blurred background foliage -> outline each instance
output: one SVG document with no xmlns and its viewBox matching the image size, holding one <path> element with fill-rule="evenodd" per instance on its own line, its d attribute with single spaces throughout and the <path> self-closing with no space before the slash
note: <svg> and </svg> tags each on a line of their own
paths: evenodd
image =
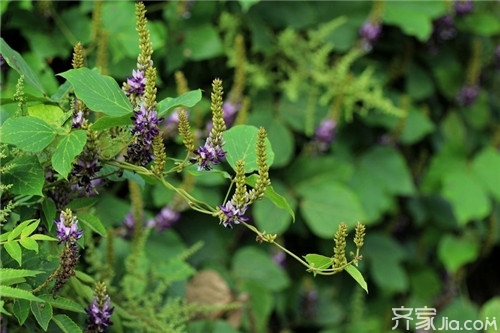
<svg viewBox="0 0 500 333">
<path fill-rule="evenodd" d="M 243 310 L 222 313 L 190 323 L 189 332 L 391 332 L 394 307 L 436 307 L 439 316 L 461 321 L 496 317 L 500 322 L 500 150 L 500 6 L 498 2 L 475 1 L 471 11 L 461 11 L 455 2 L 269 1 L 245 0 L 237 1 L 146 1 L 158 81 L 158 100 L 177 95 L 176 70 L 183 73 L 190 89 L 209 91 L 213 78 L 222 78 L 227 96 L 239 93 L 244 105 L 235 122 L 266 126 L 275 155 L 271 178 L 275 190 L 286 197 L 295 212 L 297 221 L 265 200 L 254 205 L 251 218 L 260 229 L 279 234 L 283 243 L 298 255 L 332 252 L 332 237 L 340 221 L 352 226 L 359 220 L 368 226 L 364 255 L 360 268 L 368 282 L 370 292 L 367 296 L 347 274 L 331 277 L 311 277 L 296 263 L 271 248 L 257 243 L 244 228 L 225 229 L 207 217 L 186 210 L 173 229 L 152 235 L 145 249 L 148 257 L 159 262 L 202 240 L 205 245 L 188 260 L 198 271 L 215 269 L 221 276 L 205 280 L 207 286 L 217 282 L 229 290 L 229 300 L 244 302 Z M 71 68 L 71 51 L 78 40 L 85 46 L 87 67 L 98 67 L 122 83 L 136 65 L 138 48 L 133 1 L 1 1 L 2 37 L 14 50 L 19 51 L 40 79 L 50 96 L 64 80 L 56 75 Z M 125 187 L 117 186 L 99 196 L 95 213 L 107 227 L 118 226 L 130 210 Z M 216 176 L 195 183 L 192 191 L 213 205 L 222 202 L 223 192 L 217 187 L 225 181 Z M 152 216 L 173 199 L 163 187 L 144 185 L 146 210 Z M 314 131 L 325 118 L 335 121 L 334 138 L 325 149 L 318 149 Z M 203 130 L 209 105 L 207 92 L 202 102 L 189 111 L 191 122 Z M 381 33 L 370 48 L 363 44 L 359 29 L 369 21 L 380 25 Z M 18 74 L 11 70 L 2 72 L 2 98 L 14 95 Z M 187 280 L 174 284 L 171 294 L 185 296 Z M 117 240 L 117 255 L 127 250 L 127 240 Z M 167 137 L 174 152 L 166 155 L 174 155 L 178 140 Z M 15 105 L 2 105 L 2 113 L 9 112 Z"/>
</svg>

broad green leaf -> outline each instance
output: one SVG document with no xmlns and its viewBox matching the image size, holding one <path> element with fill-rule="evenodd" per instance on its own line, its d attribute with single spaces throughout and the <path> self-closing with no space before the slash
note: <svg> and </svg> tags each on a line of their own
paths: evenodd
<svg viewBox="0 0 500 333">
<path fill-rule="evenodd" d="M 494 12 L 481 12 L 477 11 L 465 16 L 464 18 L 464 22 L 468 30 L 478 35 L 485 36 L 492 36 L 500 33 L 500 23 L 497 16 Z"/>
<path fill-rule="evenodd" d="M 28 300 L 20 299 L 16 299 L 13 303 L 12 310 L 13 308 L 13 313 L 16 317 L 18 320 L 19 325 L 22 326 L 28 317 L 29 316 L 30 308 L 30 303 Z"/>
<path fill-rule="evenodd" d="M 41 119 L 47 123 L 56 126 L 61 126 L 71 115 L 71 113 L 64 113 L 62 109 L 56 105 L 42 104 L 38 104 L 34 105 L 28 106 L 28 115 Z"/>
<path fill-rule="evenodd" d="M 248 12 L 249 9 L 256 4 L 260 2 L 260 0 L 238 0 L 239 3 L 242 8 L 242 10 L 244 13 Z"/>
<path fill-rule="evenodd" d="M 430 96 L 434 91 L 434 83 L 431 76 L 429 74 L 425 69 L 417 65 L 414 64 L 409 67 L 406 83 L 406 89 L 411 97 L 415 100 L 421 100 L 426 98 Z"/>
<path fill-rule="evenodd" d="M 411 108 L 408 114 L 400 137 L 400 141 L 404 144 L 412 144 L 417 142 L 424 138 L 428 134 L 432 133 L 434 131 L 435 127 L 432 121 L 422 112 L 416 109 Z"/>
<path fill-rule="evenodd" d="M 39 118 L 28 116 L 27 117 L 9 118 L 4 122 L 1 128 L 2 130 L 2 142 L 13 144 L 26 151 L 39 152 L 49 145 L 54 139 L 56 135 L 56 129 Z"/>
<path fill-rule="evenodd" d="M 440 2 L 429 2 L 424 6 L 418 2 L 397 2 L 391 1 L 384 4 L 383 19 L 383 23 L 392 24 L 398 26 L 407 34 L 415 37 L 423 42 L 427 41 L 432 32 L 432 20 L 446 13 L 446 9 L 445 4 Z"/>
<path fill-rule="evenodd" d="M 82 330 L 71 318 L 64 314 L 58 314 L 52 317 L 52 321 L 60 328 L 62 332 L 67 333 L 77 333 L 82 332 Z"/>
<path fill-rule="evenodd" d="M 320 269 L 327 269 L 331 267 L 334 260 L 330 257 L 325 256 L 317 254 L 307 254 L 307 255 L 303 257 L 306 259 L 307 263 L 308 263 L 315 268 Z"/>
<path fill-rule="evenodd" d="M 345 268 L 345 269 L 354 279 L 366 292 L 367 293 L 368 293 L 368 289 L 367 284 L 361 273 L 355 266 L 351 265 L 350 265 Z"/>
<path fill-rule="evenodd" d="M 40 220 L 30 220 L 34 223 L 27 224 L 21 231 L 20 237 L 21 239 L 25 238 L 31 234 L 38 226 L 40 222 Z"/>
<path fill-rule="evenodd" d="M 45 331 L 47 331 L 48 325 L 50 321 L 52 318 L 53 312 L 52 307 L 49 303 L 35 302 L 31 302 L 31 311 L 35 317 L 36 320 L 40 326 Z"/>
<path fill-rule="evenodd" d="M 94 111 L 101 112 L 110 116 L 119 116 L 131 113 L 133 108 L 129 100 L 116 81 L 111 77 L 100 74 L 87 68 L 81 68 L 77 69 L 72 69 L 58 75 L 67 79 L 73 85 L 76 96 L 84 102 L 88 108 Z"/>
<path fill-rule="evenodd" d="M 491 209 L 491 202 L 485 191 L 480 185 L 475 177 L 470 172 L 460 171 L 454 171 L 444 176 L 442 192 L 443 197 L 449 201 L 453 208 L 455 216 L 460 224 L 464 226 L 468 222 L 474 219 L 480 219 L 487 216 Z"/>
<path fill-rule="evenodd" d="M 43 196 L 42 190 L 45 182 L 45 172 L 35 156 L 22 156 L 7 163 L 6 166 L 11 165 L 16 165 L 2 174 L 2 184 L 11 184 L 13 185 L 8 191 L 15 194 L 28 195 L 34 195 Z"/>
<path fill-rule="evenodd" d="M 26 249 L 36 251 L 34 252 L 38 253 L 39 247 L 38 243 L 33 239 L 31 238 L 23 238 L 19 240 L 19 243 Z"/>
<path fill-rule="evenodd" d="M 192 107 L 198 103 L 202 99 L 202 94 L 200 89 L 196 89 L 198 90 L 189 91 L 175 98 L 168 97 L 159 102 L 157 108 L 159 117 L 162 117 L 166 115 L 168 111 L 174 108 L 183 106 L 186 107 Z"/>
<path fill-rule="evenodd" d="M 76 210 L 85 209 L 92 207 L 99 201 L 99 197 L 84 197 L 80 198 L 77 198 L 71 201 L 66 207 L 74 211 Z"/>
<path fill-rule="evenodd" d="M 17 241 L 10 241 L 3 244 L 4 248 L 11 257 L 18 262 L 19 266 L 23 265 L 22 264 L 22 250 L 20 246 Z"/>
<path fill-rule="evenodd" d="M 295 216 L 294 209 L 290 205 L 285 197 L 280 195 L 274 190 L 273 186 L 268 186 L 264 193 L 264 197 L 269 199 L 275 206 L 281 209 L 286 210 L 291 217 L 294 222 L 295 220 Z M 258 175 L 254 174 L 246 177 L 246 183 L 253 187 L 257 183 Z M 268 231 L 267 231 L 271 233 L 275 232 Z M 284 186 L 282 186 L 282 187 L 284 191 Z"/>
<path fill-rule="evenodd" d="M 0 295 L 2 295 L 2 298 L 8 298 L 23 299 L 31 301 L 38 301 L 38 302 L 42 301 L 41 299 L 35 296 L 30 292 L 22 289 L 10 287 L 11 286 L 6 286 L 2 284 L 1 286 L 0 284 Z"/>
<path fill-rule="evenodd" d="M 459 237 L 452 235 L 445 235 L 439 240 L 438 251 L 438 257 L 445 267 L 450 273 L 456 273 L 461 266 L 474 261 L 478 257 L 480 248 L 479 240 L 464 236 Z"/>
<path fill-rule="evenodd" d="M 286 274 L 271 258 L 267 253 L 260 249 L 248 246 L 240 249 L 235 253 L 232 263 L 232 269 L 235 277 L 240 280 L 257 282 L 270 291 L 278 291 L 287 287 L 290 282 Z"/>
<path fill-rule="evenodd" d="M 274 301 L 273 296 L 265 286 L 260 283 L 253 281 L 245 281 L 241 287 L 241 291 L 248 293 L 250 296 L 250 306 L 255 323 L 256 332 L 266 332 L 269 324 L 269 317 L 272 313 Z M 215 333 L 220 331 L 212 331 Z"/>
<path fill-rule="evenodd" d="M 105 227 L 104 227 L 99 218 L 93 215 L 89 214 L 78 214 L 78 220 L 84 225 L 90 228 L 90 229 L 104 237 L 108 236 L 107 235 Z"/>
<path fill-rule="evenodd" d="M 60 140 L 52 157 L 52 163 L 54 170 L 55 170 L 66 179 L 68 175 L 72 168 L 73 162 L 76 156 L 82 152 L 84 147 L 86 143 L 87 137 L 86 131 L 82 130 L 75 130 L 65 136 Z"/>
<path fill-rule="evenodd" d="M 190 25 L 189 28 L 184 31 L 185 36 L 184 43 L 184 51 L 185 58 L 197 61 L 213 58 L 222 54 L 223 50 L 223 45 L 218 33 L 214 26 L 211 24 L 199 24 L 195 25 Z"/>
<path fill-rule="evenodd" d="M 493 318 L 497 319 L 500 312 L 500 296 L 496 296 L 491 298 L 481 306 L 479 319 L 485 321 L 487 317 L 490 323 L 493 322 Z M 485 327 L 486 329 L 485 333 L 490 333 L 499 332 L 494 325 L 489 325 Z"/>
<path fill-rule="evenodd" d="M 52 295 L 44 294 L 46 295 L 40 295 L 39 298 L 52 305 L 53 308 L 55 308 L 72 311 L 73 312 L 81 313 L 85 313 L 85 309 L 79 304 L 72 300 L 58 295 L 55 299 Z"/>
<path fill-rule="evenodd" d="M 358 221 L 364 221 L 365 217 L 364 211 L 355 193 L 343 185 L 324 176 L 320 181 L 319 177 L 313 186 L 304 182 L 300 187 L 296 188 L 297 193 L 301 196 L 300 209 L 306 223 L 315 235 L 325 238 L 331 238 L 335 233 L 340 223 L 344 222 L 350 227 L 355 226 Z"/>
<path fill-rule="evenodd" d="M 42 85 L 33 71 L 30 67 L 18 52 L 14 50 L 7 44 L 3 38 L 0 38 L 0 47 L 3 56 L 8 65 L 18 72 L 20 75 L 24 75 L 24 81 L 35 88 L 39 91 L 44 95 L 46 95 Z"/>
<path fill-rule="evenodd" d="M 97 131 L 101 130 L 115 127 L 128 125 L 132 124 L 132 122 L 131 118 L 133 115 L 132 111 L 130 114 L 124 114 L 126 115 L 111 117 L 113 116 L 104 116 L 99 118 L 91 127 L 92 129 Z"/>
<path fill-rule="evenodd" d="M 486 188 L 495 199 L 500 202 L 500 153 L 492 147 L 487 147 L 476 155 L 472 163 L 472 170 L 474 174 L 481 182 L 484 188 Z"/>
<path fill-rule="evenodd" d="M 28 277 L 32 277 L 45 272 L 41 271 L 23 269 L 3 268 L 0 268 L 0 280 L 3 286 L 4 285 L 8 285 L 12 284 L 13 281 L 17 281 L 18 279 Z"/>
<path fill-rule="evenodd" d="M 256 144 L 257 140 L 258 128 L 248 125 L 238 125 L 231 128 L 224 133 L 223 136 L 226 143 L 223 149 L 227 152 L 226 159 L 233 169 L 235 171 L 236 162 L 242 158 L 245 162 L 245 172 L 248 173 L 258 170 L 256 150 Z M 268 139 L 266 139 L 267 165 L 271 166 L 274 159 L 274 153 L 272 150 L 271 145 Z"/>
</svg>

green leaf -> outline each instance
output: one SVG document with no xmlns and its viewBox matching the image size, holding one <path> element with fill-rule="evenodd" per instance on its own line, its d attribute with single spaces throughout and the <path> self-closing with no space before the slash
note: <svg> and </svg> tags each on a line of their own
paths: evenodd
<svg viewBox="0 0 500 333">
<path fill-rule="evenodd" d="M 85 313 L 85 310 L 81 305 L 70 299 L 62 297 L 63 296 L 58 296 L 55 298 L 51 295 L 46 294 L 44 295 L 40 295 L 39 298 L 52 305 L 53 308 L 55 308 L 72 311 L 73 312 L 81 313 Z"/>
<path fill-rule="evenodd" d="M 131 114 L 127 114 L 120 116 L 113 117 L 109 116 L 105 116 L 101 117 L 93 124 L 91 126 L 92 129 L 97 131 L 110 128 L 128 125 L 132 124 L 132 122 L 131 118 L 133 115 L 133 113 L 129 113 Z"/>
<path fill-rule="evenodd" d="M 496 14 L 492 12 L 484 12 L 476 11 L 464 17 L 464 22 L 468 30 L 478 35 L 485 36 L 492 36 L 500 33 L 500 23 Z"/>
<path fill-rule="evenodd" d="M 157 108 L 159 117 L 162 117 L 166 115 L 168 111 L 174 108 L 185 106 L 183 107 L 192 107 L 198 103 L 202 99 L 202 94 L 200 89 L 196 89 L 198 90 L 189 91 L 175 98 L 168 97 L 159 102 Z"/>
<path fill-rule="evenodd" d="M 53 200 L 47 197 L 45 197 L 42 203 L 42 211 L 45 218 L 49 233 L 52 230 L 53 222 L 56 216 L 56 208 L 55 204 Z"/>
<path fill-rule="evenodd" d="M 30 303 L 28 300 L 20 299 L 16 299 L 13 304 L 12 309 L 14 314 L 18 320 L 20 326 L 22 326 L 28 317 L 29 316 L 30 308 Z"/>
<path fill-rule="evenodd" d="M 129 100 L 116 81 L 111 77 L 99 74 L 95 71 L 85 68 L 72 69 L 58 75 L 67 79 L 73 85 L 76 96 L 84 102 L 88 108 L 94 111 L 101 112 L 110 116 L 119 116 L 131 113 L 133 109 Z"/>
<path fill-rule="evenodd" d="M 0 285 L 0 295 L 2 295 L 2 298 L 8 298 L 23 299 L 31 301 L 42 301 L 41 299 L 35 296 L 30 292 L 22 289 L 10 287 L 11 286 Z"/>
<path fill-rule="evenodd" d="M 82 332 L 82 330 L 71 318 L 64 314 L 58 314 L 53 317 L 52 316 L 52 321 L 60 328 L 62 332 L 67 333 L 71 333 L 76 332 L 74 333 Z"/>
<path fill-rule="evenodd" d="M 233 169 L 235 171 L 236 162 L 242 158 L 245 162 L 245 172 L 248 173 L 258 170 L 256 150 L 256 145 L 258 132 L 258 128 L 250 125 L 238 125 L 231 128 L 224 133 L 223 136 L 226 143 L 223 149 L 227 152 L 226 159 Z M 271 145 L 268 139 L 266 139 L 267 164 L 271 166 L 274 159 L 274 153 L 272 150 Z"/>
<path fill-rule="evenodd" d="M 434 91 L 434 83 L 431 76 L 429 74 L 424 68 L 415 64 L 412 64 L 408 71 L 406 83 L 406 89 L 411 97 L 415 100 L 419 100 L 424 99 L 430 96 Z"/>
<path fill-rule="evenodd" d="M 222 54 L 223 50 L 222 42 L 217 31 L 212 24 L 200 24 L 196 25 L 190 25 L 189 28 L 184 31 L 185 36 L 183 53 L 187 59 L 198 61 L 213 58 Z"/>
<path fill-rule="evenodd" d="M 449 201 L 453 208 L 455 216 L 460 224 L 464 226 L 468 222 L 474 219 L 481 219 L 487 216 L 491 209 L 491 203 L 487 195 L 484 190 L 473 175 L 469 172 L 457 170 L 450 173 L 444 176 L 442 192 L 443 197 Z"/>
<path fill-rule="evenodd" d="M 242 292 L 247 292 L 250 296 L 250 308 L 252 312 L 253 319 L 255 322 L 255 332 L 266 332 L 269 324 L 269 317 L 272 313 L 274 301 L 273 296 L 266 287 L 259 283 L 252 281 L 245 281 L 241 287 Z M 214 330 L 213 333 L 220 333 Z"/>
<path fill-rule="evenodd" d="M 440 239 L 438 247 L 438 257 L 448 271 L 453 274 L 457 272 L 460 267 L 477 259 L 480 250 L 479 241 L 471 237 L 463 236 L 459 237 L 447 234 Z"/>
<path fill-rule="evenodd" d="M 41 234 L 35 234 L 29 237 L 34 240 L 47 241 L 58 241 L 58 239 L 47 235 Z"/>
<path fill-rule="evenodd" d="M 4 244 L 4 248 L 11 257 L 18 262 L 19 266 L 23 265 L 22 264 L 22 250 L 20 246 L 17 241 L 10 241 Z"/>
<path fill-rule="evenodd" d="M 34 222 L 28 224 L 23 228 L 22 229 L 20 236 L 21 239 L 25 238 L 31 234 L 38 226 L 40 222 L 40 220 L 30 220 L 30 222 Z"/>
<path fill-rule="evenodd" d="M 435 127 L 432 121 L 422 111 L 415 109 L 411 108 L 406 119 L 400 138 L 400 141 L 404 144 L 412 144 L 418 142 L 426 136 L 434 131 Z"/>
<path fill-rule="evenodd" d="M 76 156 L 82 152 L 87 140 L 87 136 L 86 131 L 82 130 L 75 130 L 65 136 L 60 140 L 52 157 L 52 163 L 54 170 L 55 170 L 66 179 L 68 175 L 72 168 L 73 162 Z"/>
<path fill-rule="evenodd" d="M 495 199 L 500 202 L 500 178 L 499 174 L 500 166 L 500 153 L 492 147 L 487 147 L 477 154 L 474 159 L 472 163 L 472 170 L 474 174 L 480 181 L 484 188 L 486 188 Z"/>
<path fill-rule="evenodd" d="M 308 184 L 305 182 L 299 187 L 296 190 L 302 198 L 300 205 L 301 213 L 304 218 L 306 223 L 314 234 L 320 237 L 327 238 L 333 237 L 340 223 L 344 222 L 350 227 L 355 226 L 358 221 L 364 221 L 365 217 L 364 211 L 355 193 L 343 185 L 326 177 L 315 178 L 313 183 Z"/>
<path fill-rule="evenodd" d="M 36 320 L 40 326 L 44 331 L 47 331 L 49 322 L 52 318 L 53 313 L 51 305 L 47 303 L 35 302 L 31 302 L 31 311 L 35 317 Z"/>
<path fill-rule="evenodd" d="M 0 268 L 0 280 L 3 286 L 4 285 L 9 285 L 21 278 L 30 277 L 32 277 L 45 272 L 41 271 L 31 270 L 22 269 L 4 268 Z"/>
<path fill-rule="evenodd" d="M 11 241 L 17 238 L 29 224 L 37 220 L 30 219 L 32 220 L 28 220 L 24 221 L 18 225 L 10 232 L 8 237 L 8 241 Z"/>
<path fill-rule="evenodd" d="M 354 279 L 366 292 L 367 293 L 368 293 L 368 289 L 367 284 L 361 273 L 355 266 L 351 265 L 350 265 L 345 268 L 345 269 Z"/>
<path fill-rule="evenodd" d="M 15 194 L 28 195 L 34 195 L 43 196 L 42 190 L 45 182 L 45 173 L 36 156 L 22 156 L 7 163 L 6 166 L 15 165 L 2 174 L 2 184 L 11 184 L 13 185 L 8 191 Z"/>
<path fill-rule="evenodd" d="M 39 152 L 49 145 L 54 139 L 56 135 L 56 129 L 39 118 L 28 116 L 27 117 L 9 118 L 4 122 L 1 128 L 2 130 L 2 142 L 13 144 L 26 151 Z"/>
<path fill-rule="evenodd" d="M 235 277 L 244 281 L 250 281 L 257 282 L 270 291 L 278 291 L 287 287 L 290 282 L 286 274 L 270 257 L 267 253 L 260 249 L 248 246 L 242 248 L 237 251 L 233 258 L 232 265 L 232 269 Z"/>
<path fill-rule="evenodd" d="M 19 240 L 19 243 L 26 249 L 36 251 L 34 252 L 38 253 L 39 247 L 38 243 L 33 239 L 31 238 L 23 238 Z"/>
<path fill-rule="evenodd" d="M 401 28 L 405 33 L 418 39 L 423 42 L 427 41 L 432 32 L 432 20 L 446 13 L 446 8 L 443 2 L 429 2 L 424 6 L 418 2 L 399 2 L 391 1 L 384 4 L 383 21 L 385 23 L 395 25 Z"/>
<path fill-rule="evenodd" d="M 71 116 L 71 112 L 65 113 L 59 106 L 46 104 L 37 104 L 28 106 L 28 113 L 29 115 L 40 119 L 51 125 L 60 126 Z"/>
<path fill-rule="evenodd" d="M 333 262 L 332 258 L 317 254 L 308 254 L 304 257 L 308 263 L 315 268 L 320 269 L 327 269 L 331 267 Z"/>
<path fill-rule="evenodd" d="M 104 237 L 108 236 L 107 235 L 106 230 L 99 218 L 93 215 L 89 214 L 78 214 L 78 220 L 95 232 L 99 234 Z"/>
<path fill-rule="evenodd" d="M 249 9 L 256 4 L 260 2 L 260 0 L 238 0 L 239 3 L 242 8 L 243 13 L 249 12 L 248 11 Z"/>
<path fill-rule="evenodd" d="M 288 212 L 292 218 L 293 221 L 295 221 L 295 215 L 294 211 L 289 204 L 286 198 L 280 195 L 274 190 L 273 186 L 268 186 L 264 193 L 264 197 L 269 199 L 275 206 Z M 257 184 L 258 175 L 254 174 L 246 177 L 246 184 L 247 184 L 253 187 Z"/>
<path fill-rule="evenodd" d="M 485 303 L 481 306 L 479 318 L 484 321 L 485 321 L 487 317 L 490 324 L 493 320 L 492 318 L 496 319 L 498 315 L 500 312 L 500 298 L 499 296 L 495 296 L 490 299 Z M 486 330 L 485 332 L 487 333 L 491 333 L 498 332 L 496 325 L 487 325 L 489 326 L 485 326 Z"/>
<path fill-rule="evenodd" d="M 19 53 L 11 48 L 5 41 L 3 38 L 0 38 L 0 47 L 2 55 L 9 66 L 15 70 L 21 75 L 24 75 L 24 81 L 35 88 L 39 91 L 44 95 L 46 95 L 42 85 L 33 71 Z"/>
</svg>

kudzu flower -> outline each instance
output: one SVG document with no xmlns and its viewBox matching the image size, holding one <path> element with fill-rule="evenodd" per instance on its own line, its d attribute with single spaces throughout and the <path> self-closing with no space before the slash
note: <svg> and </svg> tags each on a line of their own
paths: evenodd
<svg viewBox="0 0 500 333">
<path fill-rule="evenodd" d="M 57 236 L 59 240 L 59 244 L 65 242 L 69 242 L 73 243 L 74 242 L 82 237 L 83 231 L 78 229 L 78 220 L 76 216 L 73 216 L 71 209 L 67 209 L 61 212 L 59 221 L 55 220 L 57 231 Z"/>
<path fill-rule="evenodd" d="M 73 116 L 72 128 L 81 128 L 84 124 L 85 120 L 83 111 L 77 111 Z"/>
<path fill-rule="evenodd" d="M 219 206 L 223 214 L 222 222 L 223 226 L 228 228 L 232 228 L 232 224 L 238 224 L 242 222 L 247 222 L 249 219 L 246 217 L 244 215 L 249 205 L 243 204 L 237 204 L 230 200 L 224 205 Z"/>
<path fill-rule="evenodd" d="M 206 141 L 204 146 L 201 146 L 194 151 L 195 155 L 197 155 L 198 167 L 198 171 L 205 170 L 211 170 L 213 165 L 219 164 L 225 157 L 226 153 L 219 144 L 214 145 L 213 140 L 209 137 Z M 220 142 L 222 142 L 222 146 L 225 143 L 221 136 Z"/>
<path fill-rule="evenodd" d="M 128 77 L 127 76 L 127 81 L 124 86 L 124 90 L 127 96 L 136 96 L 141 97 L 144 95 L 146 83 L 146 79 L 145 76 L 144 71 L 140 70 L 133 70 L 132 73 L 132 78 Z"/>
<path fill-rule="evenodd" d="M 234 121 L 236 113 L 241 109 L 241 103 L 235 103 L 230 100 L 228 100 L 223 103 L 222 107 L 223 113 L 223 117 L 225 122 L 228 127 L 232 125 Z"/>
<path fill-rule="evenodd" d="M 452 39 L 456 34 L 456 30 L 453 16 L 449 15 L 446 15 L 441 17 L 434 21 L 433 26 L 433 33 L 432 37 L 439 42 L 441 42 Z"/>
<path fill-rule="evenodd" d="M 474 10 L 474 4 L 472 0 L 461 0 L 459 1 L 455 1 L 454 4 L 455 13 L 458 15 L 462 16 L 466 15 L 470 13 Z"/>
<path fill-rule="evenodd" d="M 336 128 L 337 124 L 334 120 L 330 119 L 325 119 L 321 121 L 321 122 L 317 128 L 316 128 L 314 140 L 313 141 L 318 144 L 318 149 L 323 152 L 326 151 L 335 138 L 336 132 Z"/>
<path fill-rule="evenodd" d="M 462 86 L 461 90 L 457 93 L 456 99 L 459 105 L 469 107 L 473 105 L 477 98 L 479 94 L 479 87 L 475 85 L 467 85 L 463 87 Z"/>
<path fill-rule="evenodd" d="M 127 148 L 127 160 L 143 166 L 152 161 L 153 157 L 151 150 L 154 136 L 158 135 L 159 132 L 158 125 L 161 121 L 158 117 L 157 111 L 153 109 L 149 109 L 142 105 L 141 105 L 138 111 L 134 111 L 134 116 L 131 118 L 134 122 L 134 126 L 132 132 L 134 139 L 133 143 Z"/>
<path fill-rule="evenodd" d="M 366 51 L 370 51 L 380 36 L 382 31 L 382 28 L 380 24 L 375 22 L 366 22 L 360 27 L 359 32 L 359 34 L 361 38 L 361 42 L 363 47 Z"/>
<path fill-rule="evenodd" d="M 172 228 L 173 225 L 178 221 L 180 217 L 180 213 L 176 211 L 170 206 L 165 206 L 155 217 L 148 222 L 148 227 L 156 227 L 157 231 L 161 232 L 161 231 Z"/>
<path fill-rule="evenodd" d="M 98 282 L 95 289 L 94 294 L 94 299 L 86 310 L 88 317 L 87 323 L 86 333 L 94 333 L 107 332 L 109 327 L 114 324 L 111 320 L 111 316 L 114 310 L 114 307 L 111 307 L 111 303 L 110 298 L 106 291 L 106 287 L 104 283 Z"/>
<path fill-rule="evenodd" d="M 79 157 L 70 174 L 77 180 L 76 184 L 72 185 L 73 190 L 86 196 L 94 196 L 97 192 L 96 188 L 103 183 L 103 180 L 99 178 L 96 178 L 98 173 L 102 167 L 99 163 L 97 157 L 93 157 L 95 158 L 89 161 Z"/>
</svg>

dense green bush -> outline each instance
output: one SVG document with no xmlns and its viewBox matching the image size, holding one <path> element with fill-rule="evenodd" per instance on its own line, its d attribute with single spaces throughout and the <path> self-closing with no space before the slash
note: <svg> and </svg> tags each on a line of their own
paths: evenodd
<svg viewBox="0 0 500 333">
<path fill-rule="evenodd" d="M 468 320 L 500 325 L 499 265 L 500 243 L 500 6 L 497 2 L 443 1 L 423 2 L 249 1 L 146 1 L 148 23 L 136 21 L 136 5 L 131 1 L 90 2 L 2 1 L 1 154 L 1 326 L 11 332 L 98 330 L 86 323 L 88 309 L 111 315 L 110 332 L 148 331 L 153 332 L 391 332 L 396 323 L 394 308 L 434 308 L 436 329 L 444 318 L 462 323 Z M 367 227 L 360 260 L 361 231 L 358 221 Z M 414 311 L 410 327 L 414 332 L 417 317 Z M 351 274 L 327 276 L 345 269 Z M 218 160 L 221 146 L 227 156 Z M 81 229 L 67 221 L 77 219 Z M 396 331 L 405 329 L 402 321 Z"/>
</svg>

